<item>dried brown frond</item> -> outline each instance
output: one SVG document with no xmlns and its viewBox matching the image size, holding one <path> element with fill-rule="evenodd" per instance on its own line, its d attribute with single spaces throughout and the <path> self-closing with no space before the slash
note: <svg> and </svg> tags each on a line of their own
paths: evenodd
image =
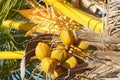
<svg viewBox="0 0 120 80">
<path fill-rule="evenodd" d="M 106 9 L 108 10 L 106 15 L 105 24 L 106 31 L 108 35 L 113 36 L 120 37 L 120 1 L 118 0 L 108 0 L 108 4 L 106 6 L 108 7 Z"/>
</svg>

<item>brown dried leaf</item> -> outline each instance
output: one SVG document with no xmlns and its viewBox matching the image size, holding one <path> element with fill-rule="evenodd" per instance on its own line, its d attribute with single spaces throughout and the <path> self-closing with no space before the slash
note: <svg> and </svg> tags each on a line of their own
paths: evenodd
<svg viewBox="0 0 120 80">
<path fill-rule="evenodd" d="M 14 10 L 16 11 L 23 15 L 25 17 L 36 23 L 40 23 L 39 22 L 38 18 L 34 18 L 37 16 L 39 16 L 39 15 L 38 11 L 34 8 L 29 9 L 19 10 Z"/>
</svg>

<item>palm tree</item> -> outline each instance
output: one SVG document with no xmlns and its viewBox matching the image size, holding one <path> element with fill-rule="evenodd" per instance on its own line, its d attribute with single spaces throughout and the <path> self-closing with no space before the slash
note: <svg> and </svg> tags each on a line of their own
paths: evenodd
<svg viewBox="0 0 120 80">
<path fill-rule="evenodd" d="M 22 59 L 1 59 L 0 62 L 0 79 L 21 79 L 21 75 L 23 79 L 24 75 L 23 77 L 25 71 L 25 77 L 25 78 L 33 80 L 36 79 L 36 80 L 42 78 L 42 79 L 47 78 L 52 79 L 51 74 L 48 78 L 48 74 L 43 72 L 41 68 L 41 64 L 39 66 L 40 60 L 36 59 L 32 59 L 35 54 L 34 55 L 36 45 L 39 41 L 46 42 L 51 46 L 52 44 L 52 51 L 54 47 L 55 49 L 55 44 L 52 43 L 51 40 L 54 32 L 54 37 L 63 29 L 75 30 L 77 35 L 79 35 L 81 42 L 80 41 L 74 41 L 77 43 L 75 43 L 71 46 L 70 47 L 65 45 L 59 40 L 60 44 L 64 45 L 66 50 L 70 53 L 70 49 L 73 49 L 73 53 L 74 53 L 76 49 L 82 52 L 82 56 L 78 57 L 78 55 L 74 54 L 71 55 L 75 57 L 75 59 L 76 59 L 84 64 L 84 60 L 86 60 L 85 55 L 89 58 L 94 60 L 94 59 L 86 53 L 92 53 L 96 50 L 98 49 L 102 49 L 111 50 L 111 48 L 100 46 L 104 44 L 104 41 L 108 42 L 106 43 L 107 45 L 110 43 L 114 43 L 114 41 L 112 42 L 110 41 L 113 36 L 117 38 L 118 42 L 119 32 L 119 17 L 116 16 L 117 15 L 119 16 L 119 1 L 117 2 L 110 0 L 80 0 L 59 0 L 61 1 L 53 0 L 43 0 L 46 2 L 40 2 L 40 4 L 35 1 L 37 0 L 27 0 L 27 2 L 23 0 L 19 1 L 20 0 L 11 0 L 3 1 L 5 0 L 0 0 L 0 5 L 2 6 L 0 9 L 1 10 L 0 15 L 1 15 L 0 20 L 1 24 L 0 31 L 0 48 L 1 52 L 4 51 L 3 54 L 7 53 L 9 51 L 25 51 L 25 57 L 23 57 L 22 62 L 21 64 L 21 60 Z M 6 19 L 11 19 L 16 21 L 9 21 L 6 23 L 6 27 L 11 27 L 12 25 L 14 29 L 5 28 L 3 24 Z M 100 35 L 104 36 L 109 39 L 106 40 L 104 37 L 102 42 L 101 37 L 98 36 Z M 21 21 L 27 22 L 29 25 L 26 26 L 25 27 L 26 23 L 25 22 L 23 27 L 23 23 L 18 23 Z M 103 21 L 105 25 L 104 27 L 101 20 L 102 16 L 106 21 Z M 36 35 L 40 34 L 42 34 L 38 32 L 40 32 L 44 33 L 36 38 Z M 15 25 L 13 24 L 22 24 L 22 27 Z M 76 45 L 80 42 L 82 45 L 76 47 Z M 84 34 L 95 35 L 94 37 L 89 36 Z M 114 14 L 108 14 L 110 13 L 106 11 L 109 10 Z M 117 49 L 119 52 L 119 46 L 116 45 L 117 47 L 114 51 Z M 34 35 L 25 37 L 25 35 L 31 35 L 33 32 L 33 34 Z M 112 50 L 115 46 L 111 44 Z M 44 32 L 50 33 L 49 35 L 47 34 L 43 34 L 46 33 Z M 61 62 L 59 66 L 63 66 Z M 32 9 L 30 5 L 28 4 L 31 4 L 33 8 Z M 28 23 L 31 20 L 33 23 Z M 46 3 L 50 4 L 49 5 L 49 6 L 45 4 Z M 31 26 L 30 25 L 31 24 L 32 24 L 31 28 L 27 28 Z M 20 70 L 23 73 L 21 74 L 20 75 Z M 115 21 L 114 25 L 111 24 Z M 25 62 L 28 64 L 24 65 L 24 63 Z M 114 9 L 118 11 L 114 11 L 113 8 L 114 7 Z M 29 30 L 28 32 L 23 30 Z M 93 46 L 92 47 L 88 45 L 89 44 Z M 92 31 L 90 30 L 94 31 L 96 32 L 90 32 Z M 106 34 L 102 33 L 104 31 Z M 88 44 L 87 44 L 83 42 L 87 42 Z M 95 42 L 96 40 L 96 44 L 94 44 Z M 113 6 L 117 5 L 116 7 Z M 16 13 L 19 12 L 20 14 Z M 88 15 L 91 14 L 92 16 Z M 61 75 L 60 78 L 62 78 Z M 57 38 L 58 40 L 58 35 Z M 26 60 L 28 61 L 23 61 Z M 20 64 L 22 65 L 21 67 Z M 26 66 L 25 70 L 24 69 Z M 73 70 L 75 69 L 70 69 Z"/>
</svg>

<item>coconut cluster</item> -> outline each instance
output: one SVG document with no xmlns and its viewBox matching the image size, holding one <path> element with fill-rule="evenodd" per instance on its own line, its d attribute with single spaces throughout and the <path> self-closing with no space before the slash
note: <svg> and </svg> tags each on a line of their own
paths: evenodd
<svg viewBox="0 0 120 80">
<path fill-rule="evenodd" d="M 65 46 L 69 46 L 68 47 L 73 44 L 74 38 L 73 33 L 69 30 L 62 30 L 60 33 L 60 39 L 62 43 L 63 44 L 58 44 L 55 48 L 51 49 L 49 45 L 45 43 L 41 42 L 38 43 L 35 49 L 35 53 L 37 58 L 40 60 L 40 64 L 41 70 L 45 72 L 45 73 L 49 73 L 53 74 L 53 77 L 57 77 L 58 76 L 66 70 L 71 68 L 75 68 L 78 63 L 77 62 L 76 56 L 75 58 L 74 56 L 69 54 L 70 53 L 66 50 Z"/>
</svg>

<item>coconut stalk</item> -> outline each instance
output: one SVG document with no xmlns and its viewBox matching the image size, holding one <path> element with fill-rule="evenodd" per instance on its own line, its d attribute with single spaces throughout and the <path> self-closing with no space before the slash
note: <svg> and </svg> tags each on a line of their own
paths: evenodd
<svg viewBox="0 0 120 80">
<path fill-rule="evenodd" d="M 22 59 L 24 54 L 24 51 L 0 51 L 0 59 Z M 32 59 L 36 59 L 36 56 L 32 57 L 30 58 Z"/>
<path fill-rule="evenodd" d="M 25 51 L 5 51 L 7 52 L 3 51 L 0 51 L 0 59 L 22 59 L 24 52 Z"/>
<path fill-rule="evenodd" d="M 36 24 L 25 22 L 18 22 L 10 20 L 7 20 L 2 23 L 2 24 L 4 27 L 18 29 L 19 30 L 23 30 L 27 31 L 32 29 L 35 25 Z"/>
<path fill-rule="evenodd" d="M 103 28 L 101 20 L 98 19 L 88 14 L 81 10 L 79 10 L 66 4 L 61 2 L 57 0 L 44 0 L 44 2 L 48 4 L 49 5 L 50 5 L 61 12 L 68 17 L 78 22 L 84 26 L 85 26 L 91 29 L 92 30 L 97 31 L 95 32 L 102 33 L 103 32 Z"/>
<path fill-rule="evenodd" d="M 36 28 L 33 27 L 37 27 L 37 28 L 36 32 L 38 32 L 47 33 L 45 32 L 49 29 L 47 28 L 49 27 L 45 26 L 42 27 L 33 23 L 27 22 L 17 21 L 9 20 L 5 20 L 4 22 L 3 20 L 2 26 L 6 27 L 7 28 L 11 28 L 15 29 L 20 30 L 28 31 L 34 28 L 35 30 Z M 51 28 L 51 32 L 59 33 L 58 32 L 58 30 L 53 28 L 52 30 Z M 41 28 L 38 28 L 39 27 Z"/>
</svg>

